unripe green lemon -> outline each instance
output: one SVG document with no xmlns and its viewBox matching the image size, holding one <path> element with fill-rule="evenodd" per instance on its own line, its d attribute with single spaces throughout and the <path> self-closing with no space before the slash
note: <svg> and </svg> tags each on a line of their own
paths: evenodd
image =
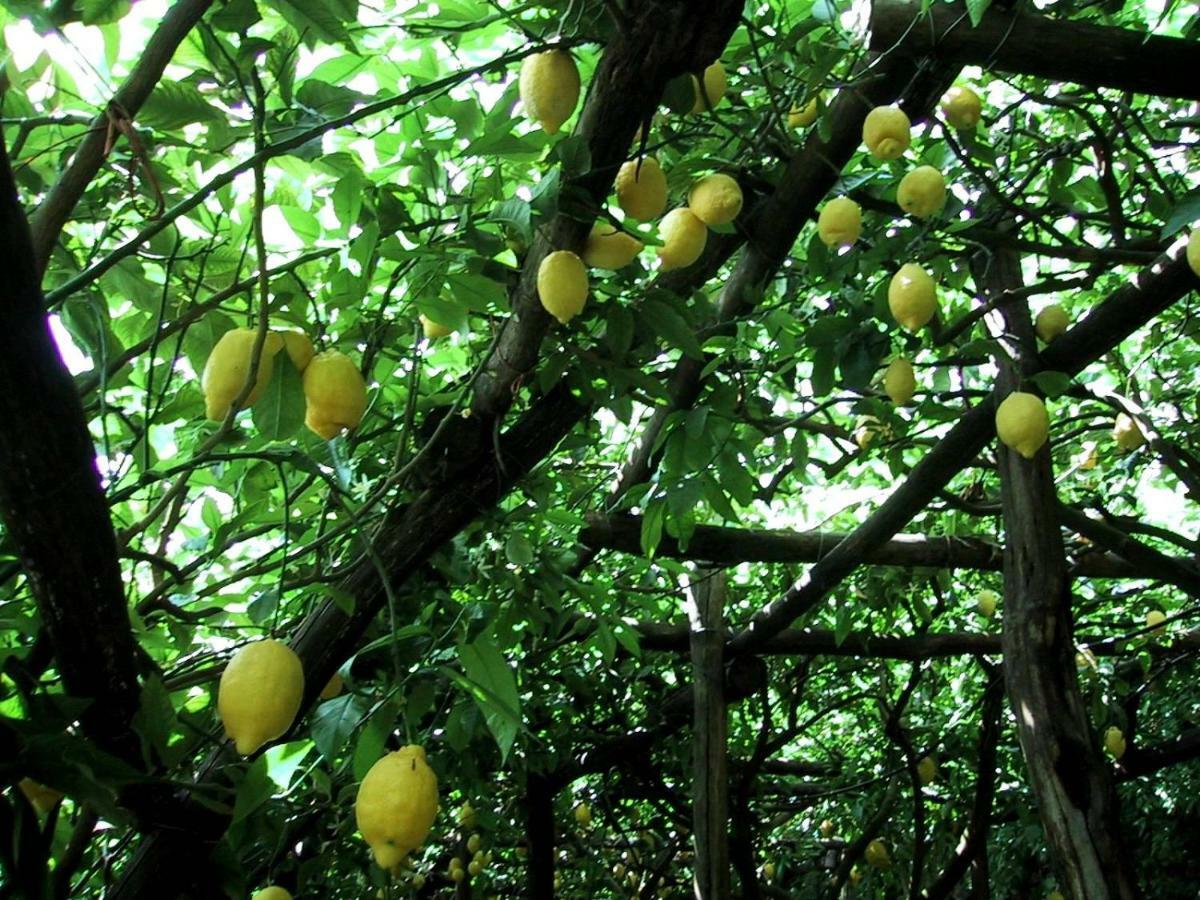
<svg viewBox="0 0 1200 900">
<path fill-rule="evenodd" d="M 574 818 L 579 826 L 585 828 L 589 827 L 592 821 L 592 817 L 590 808 L 586 802 L 580 802 L 574 809 Z"/>
<path fill-rule="evenodd" d="M 1200 227 L 1191 233 L 1186 248 L 1186 256 L 1190 267 L 1197 276 L 1200 276 Z"/>
<path fill-rule="evenodd" d="M 907 213 L 917 218 L 929 218 L 942 209 L 946 199 L 946 185 L 942 173 L 932 166 L 925 165 L 916 168 L 904 176 L 897 189 L 897 204 Z"/>
<path fill-rule="evenodd" d="M 645 157 L 640 160 L 631 160 L 624 163 L 619 170 L 615 180 L 618 204 L 625 214 L 636 221 L 645 222 L 658 218 L 666 208 L 668 194 L 666 177 L 656 159 L 652 157 Z"/>
<path fill-rule="evenodd" d="M 234 741 L 238 753 L 244 756 L 252 754 L 264 744 L 281 736 L 290 728 L 300 707 L 304 688 L 304 676 L 302 664 L 292 649 L 278 640 L 266 639 L 243 646 L 233 654 L 221 675 L 218 691 L 218 713 L 227 736 Z"/>
<path fill-rule="evenodd" d="M 1120 413 L 1116 418 L 1112 434 L 1115 441 L 1122 450 L 1127 451 L 1135 450 L 1146 444 L 1146 438 L 1137 422 L 1125 413 Z"/>
<path fill-rule="evenodd" d="M 818 218 L 818 234 L 822 242 L 829 248 L 851 246 L 857 241 L 861 233 L 861 209 L 857 203 L 848 197 L 840 197 L 830 200 L 822 209 Z"/>
<path fill-rule="evenodd" d="M 563 325 L 583 310 L 586 301 L 589 287 L 586 269 L 581 259 L 573 252 L 566 250 L 557 250 L 544 257 L 539 267 L 537 278 L 537 291 L 543 307 Z"/>
<path fill-rule="evenodd" d="M 909 146 L 911 139 L 911 124 L 907 115 L 898 106 L 881 106 L 873 109 L 866 116 L 863 126 L 863 140 L 872 156 L 884 160 L 898 159 Z"/>
<path fill-rule="evenodd" d="M 867 863 L 873 867 L 883 869 L 890 868 L 892 864 L 886 845 L 880 839 L 874 839 L 868 845 L 864 854 Z"/>
<path fill-rule="evenodd" d="M 1147 627 L 1156 630 L 1161 630 L 1161 627 L 1166 620 L 1166 614 L 1160 610 L 1152 610 L 1147 614 L 1146 619 Z"/>
<path fill-rule="evenodd" d="M 725 94 L 727 87 L 727 77 L 722 63 L 718 60 L 706 68 L 703 75 L 703 91 L 706 97 L 701 95 L 701 83 L 694 75 L 692 76 L 695 98 L 692 113 L 698 113 L 716 107 Z"/>
<path fill-rule="evenodd" d="M 1065 900 L 1064 895 L 1060 892 L 1056 890 L 1052 890 L 1047 896 L 1046 900 Z"/>
<path fill-rule="evenodd" d="M 438 788 L 436 775 L 428 765 L 423 747 L 408 745 L 381 758 L 369 770 L 358 790 L 355 805 L 356 824 L 381 868 L 390 869 L 402 861 L 406 855 L 421 846 L 435 820 L 438 808 Z"/>
<path fill-rule="evenodd" d="M 432 340 L 448 336 L 453 333 L 454 329 L 423 314 L 419 314 L 419 320 L 422 326 L 424 337 L 428 340 Z"/>
<path fill-rule="evenodd" d="M 703 252 L 707 239 L 707 227 L 689 208 L 679 207 L 670 211 L 662 220 L 659 226 L 659 233 L 665 243 L 656 249 L 662 271 L 667 271 L 688 266 L 695 262 Z"/>
<path fill-rule="evenodd" d="M 918 777 L 922 785 L 929 785 L 934 781 L 937 775 L 938 768 L 936 760 L 930 756 L 925 756 L 918 762 L 917 767 Z"/>
<path fill-rule="evenodd" d="M 916 382 L 914 370 L 910 361 L 902 357 L 898 357 L 890 362 L 886 370 L 883 384 L 885 392 L 895 405 L 903 406 L 910 402 L 915 392 Z"/>
<path fill-rule="evenodd" d="M 553 50 L 526 57 L 522 64 L 519 79 L 519 90 L 521 99 L 528 116 L 538 122 L 548 135 L 554 135 L 573 112 L 580 94 L 580 78 L 574 59 L 567 51 Z"/>
<path fill-rule="evenodd" d="M 925 325 L 933 318 L 937 306 L 936 285 L 933 279 L 925 270 L 915 263 L 905 263 L 892 278 L 888 290 L 888 302 L 890 311 L 898 323 L 909 331 L 916 331 Z"/>
<path fill-rule="evenodd" d="M 253 350 L 257 337 L 257 328 L 234 328 L 224 333 L 214 346 L 206 362 L 201 379 L 201 385 L 205 398 L 207 418 L 214 421 L 223 421 L 232 403 L 240 393 L 249 375 Z M 270 382 L 274 365 L 274 356 L 285 344 L 279 333 L 268 332 L 265 337 L 253 388 L 241 407 L 248 408 L 256 403 Z"/>
<path fill-rule="evenodd" d="M 807 127 L 815 122 L 819 111 L 817 98 L 813 97 L 804 107 L 793 106 L 789 112 L 788 117 L 788 125 L 793 128 L 800 128 Z"/>
<path fill-rule="evenodd" d="M 1114 759 L 1119 760 L 1124 754 L 1126 750 L 1126 742 L 1123 733 L 1120 728 L 1111 725 L 1106 731 L 1104 735 L 1104 746 L 1107 751 Z"/>
<path fill-rule="evenodd" d="M 1070 324 L 1069 316 L 1063 308 L 1056 304 L 1050 304 L 1039 311 L 1035 319 L 1035 330 L 1039 338 L 1048 343 L 1066 331 Z"/>
<path fill-rule="evenodd" d="M 467 851 L 474 854 L 480 851 L 481 847 L 481 839 L 479 833 L 473 833 L 468 837 L 467 844 Z"/>
<path fill-rule="evenodd" d="M 950 88 L 943 97 L 940 103 L 941 109 L 948 123 L 956 129 L 970 129 L 975 127 L 980 120 L 982 111 L 981 99 L 971 88 L 956 86 Z"/>
<path fill-rule="evenodd" d="M 253 895 L 252 900 L 292 900 L 292 894 L 281 886 L 270 886 L 257 892 Z"/>
<path fill-rule="evenodd" d="M 743 203 L 742 191 L 735 179 L 726 174 L 716 173 L 701 179 L 694 184 L 688 196 L 688 206 L 696 217 L 709 226 L 719 226 L 732 222 L 741 210 Z"/>
<path fill-rule="evenodd" d="M 976 599 L 976 604 L 978 612 L 986 618 L 990 618 L 994 616 L 999 598 L 998 594 L 994 591 L 985 589 L 979 592 Z"/>
<path fill-rule="evenodd" d="M 1047 410 L 1041 398 L 1031 393 L 1017 391 L 1009 394 L 998 406 L 995 417 L 996 431 L 1001 442 L 1027 459 L 1032 459 L 1048 439 L 1050 421 Z"/>
<path fill-rule="evenodd" d="M 367 394 L 365 382 L 357 366 L 344 354 L 334 349 L 316 355 L 305 370 L 303 380 L 306 403 L 306 425 L 315 433 L 326 440 L 331 440 L 344 429 L 353 429 L 360 423 L 367 406 Z"/>
<path fill-rule="evenodd" d="M 586 241 L 582 254 L 583 262 L 589 267 L 614 270 L 622 268 L 632 262 L 643 249 L 644 243 L 607 222 L 597 222 L 593 227 Z"/>
</svg>

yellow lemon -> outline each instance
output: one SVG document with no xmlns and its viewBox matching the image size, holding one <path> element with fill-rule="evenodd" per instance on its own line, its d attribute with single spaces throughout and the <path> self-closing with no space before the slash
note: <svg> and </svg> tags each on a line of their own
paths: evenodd
<svg viewBox="0 0 1200 900">
<path fill-rule="evenodd" d="M 670 211 L 662 220 L 659 226 L 659 232 L 665 244 L 657 248 L 657 254 L 663 271 L 689 266 L 697 260 L 703 251 L 707 238 L 707 227 L 689 208 L 680 207 Z"/>
<path fill-rule="evenodd" d="M 1056 890 L 1052 890 L 1047 896 L 1046 900 L 1065 900 L 1064 895 L 1060 892 Z"/>
<path fill-rule="evenodd" d="M 344 684 L 343 678 L 340 674 L 335 672 L 319 695 L 321 700 L 328 700 L 337 697 L 342 691 Z"/>
<path fill-rule="evenodd" d="M 586 802 L 581 802 L 575 807 L 573 812 L 575 820 L 580 827 L 585 828 L 591 826 L 592 818 L 590 808 Z"/>
<path fill-rule="evenodd" d="M 270 886 L 257 892 L 253 895 L 252 900 L 292 900 L 292 894 L 284 888 L 279 886 Z"/>
<path fill-rule="evenodd" d="M 979 613 L 986 618 L 990 618 L 994 616 L 997 605 L 1000 596 L 994 591 L 990 590 L 983 590 L 978 593 L 976 600 L 976 606 Z"/>
<path fill-rule="evenodd" d="M 715 108 L 726 92 L 727 86 L 727 78 L 723 65 L 718 60 L 706 68 L 703 75 L 703 96 L 700 82 L 693 74 L 692 79 L 695 92 L 695 100 L 692 112 L 698 113 L 710 108 Z"/>
<path fill-rule="evenodd" d="M 1160 630 L 1166 619 L 1165 613 L 1159 610 L 1151 610 L 1146 617 L 1146 626 L 1157 631 Z"/>
<path fill-rule="evenodd" d="M 481 847 L 481 839 L 479 833 L 472 833 L 467 840 L 467 851 L 474 854 L 480 851 Z"/>
<path fill-rule="evenodd" d="M 1124 754 L 1126 750 L 1126 742 L 1121 729 L 1115 726 L 1110 726 L 1106 731 L 1104 735 L 1104 746 L 1106 750 L 1114 759 L 1119 760 Z"/>
<path fill-rule="evenodd" d="M 464 830 L 471 830 L 475 828 L 476 822 L 476 814 L 470 802 L 466 800 L 456 812 L 456 821 Z"/>
<path fill-rule="evenodd" d="M 421 846 L 434 822 L 438 808 L 438 789 L 436 775 L 428 765 L 423 747 L 408 745 L 381 758 L 369 770 L 358 790 L 355 805 L 355 816 L 358 829 L 370 847 L 377 863 L 384 869 L 389 869 L 399 863 L 407 854 Z"/>
<path fill-rule="evenodd" d="M 889 283 L 888 294 L 889 309 L 898 323 L 909 331 L 916 331 L 928 323 L 934 316 L 937 307 L 936 286 L 934 280 L 925 270 L 915 263 L 907 263 L 902 266 Z"/>
<path fill-rule="evenodd" d="M 663 213 L 667 203 L 667 179 L 657 160 L 652 157 L 645 157 L 640 160 L 631 160 L 624 163 L 619 170 L 615 180 L 618 204 L 625 214 L 636 221 L 645 222 L 655 219 Z"/>
<path fill-rule="evenodd" d="M 478 862 L 473 860 L 468 864 L 467 869 L 468 873 L 473 877 L 478 875 L 482 871 L 482 867 Z"/>
<path fill-rule="evenodd" d="M 693 185 L 688 197 L 688 206 L 696 217 L 709 226 L 719 226 L 732 222 L 741 210 L 743 203 L 742 192 L 736 180 L 725 174 L 717 173 L 701 179 Z"/>
<path fill-rule="evenodd" d="M 543 307 L 563 325 L 584 309 L 589 289 L 586 269 L 580 257 L 568 250 L 559 250 L 546 255 L 540 264 L 537 276 L 537 291 Z"/>
<path fill-rule="evenodd" d="M 915 392 L 916 382 L 913 366 L 907 359 L 901 357 L 892 360 L 886 370 L 883 383 L 885 392 L 895 405 L 905 405 L 910 402 Z"/>
<path fill-rule="evenodd" d="M 306 398 L 306 425 L 323 439 L 330 440 L 344 429 L 353 429 L 360 423 L 367 406 L 366 386 L 358 367 L 344 354 L 334 349 L 316 355 L 304 372 L 303 385 Z"/>
<path fill-rule="evenodd" d="M 65 795 L 60 791 L 37 782 L 29 778 L 23 778 L 18 785 L 19 789 L 39 813 L 46 815 Z"/>
<path fill-rule="evenodd" d="M 290 331 L 276 332 L 282 340 L 284 349 L 297 370 L 302 373 L 313 357 L 315 352 L 312 342 L 307 335 L 301 332 Z"/>
<path fill-rule="evenodd" d="M 970 129 L 975 127 L 980 120 L 982 111 L 981 99 L 971 88 L 956 86 L 949 89 L 942 98 L 940 104 L 941 109 L 948 123 L 956 129 Z"/>
<path fill-rule="evenodd" d="M 872 109 L 866 116 L 863 126 L 863 139 L 871 155 L 884 160 L 898 159 L 909 146 L 911 138 L 910 132 L 911 124 L 907 115 L 898 106 L 883 106 Z"/>
<path fill-rule="evenodd" d="M 818 99 L 815 97 L 802 107 L 794 105 L 789 112 L 788 117 L 788 126 L 794 128 L 802 128 L 807 127 L 814 123 L 818 115 Z"/>
<path fill-rule="evenodd" d="M 936 779 L 938 768 L 936 760 L 930 756 L 925 756 L 918 762 L 917 767 L 918 777 L 922 785 L 929 785 Z"/>
<path fill-rule="evenodd" d="M 858 204 L 848 197 L 839 197 L 831 200 L 822 208 L 818 218 L 818 235 L 827 248 L 852 246 L 861 235 L 861 210 Z"/>
<path fill-rule="evenodd" d="M 431 318 L 422 313 L 418 317 L 423 330 L 424 337 L 428 340 L 433 340 L 448 336 L 453 333 L 454 329 Z"/>
<path fill-rule="evenodd" d="M 300 707 L 304 689 L 304 671 L 298 656 L 286 644 L 274 639 L 265 639 L 243 646 L 233 654 L 221 675 L 218 691 L 218 713 L 227 736 L 234 741 L 238 754 L 249 756 L 266 743 L 283 735 L 291 726 Z"/>
<path fill-rule="evenodd" d="M 582 253 L 583 262 L 587 265 L 596 268 L 615 270 L 630 264 L 643 249 L 644 243 L 607 222 L 597 222 L 590 231 Z"/>
<path fill-rule="evenodd" d="M 205 364 L 200 384 L 205 397 L 207 418 L 216 421 L 223 421 L 232 403 L 240 393 L 249 375 L 253 350 L 257 335 L 257 328 L 236 328 L 228 331 L 217 341 Z M 241 408 L 248 408 L 258 400 L 269 383 L 273 370 L 275 354 L 285 345 L 278 333 L 268 332 L 264 340 L 254 387 Z"/>
<path fill-rule="evenodd" d="M 1069 316 L 1063 308 L 1055 303 L 1041 309 L 1035 319 L 1035 330 L 1039 338 L 1048 343 L 1066 331 L 1070 324 Z"/>
<path fill-rule="evenodd" d="M 942 173 L 932 166 L 925 165 L 916 168 L 904 176 L 897 189 L 897 202 L 905 212 L 917 218 L 929 218 L 942 209 L 946 198 L 946 185 Z"/>
<path fill-rule="evenodd" d="M 819 831 L 822 838 L 829 839 L 834 834 L 835 826 L 831 820 L 825 819 L 819 824 Z"/>
<path fill-rule="evenodd" d="M 1123 451 L 1131 451 L 1137 449 L 1146 444 L 1146 438 L 1137 422 L 1124 412 L 1117 415 L 1112 432 L 1113 439 Z"/>
<path fill-rule="evenodd" d="M 892 863 L 886 846 L 880 839 L 874 839 L 867 845 L 864 855 L 868 864 L 876 868 L 885 869 L 890 867 Z"/>
<path fill-rule="evenodd" d="M 1049 417 L 1042 399 L 1034 394 L 1018 391 L 1009 394 L 998 406 L 995 416 L 996 431 L 1001 442 L 1027 459 L 1032 459 L 1049 438 Z"/>
<path fill-rule="evenodd" d="M 1196 229 L 1190 235 L 1186 249 L 1186 256 L 1190 267 L 1197 276 L 1200 276 L 1200 229 Z"/>
<path fill-rule="evenodd" d="M 573 112 L 578 101 L 580 92 L 580 77 L 574 60 L 569 53 L 561 50 L 553 50 L 526 57 L 522 64 L 519 79 L 519 91 L 521 100 L 528 116 L 538 122 L 547 134 L 554 135 Z"/>
</svg>

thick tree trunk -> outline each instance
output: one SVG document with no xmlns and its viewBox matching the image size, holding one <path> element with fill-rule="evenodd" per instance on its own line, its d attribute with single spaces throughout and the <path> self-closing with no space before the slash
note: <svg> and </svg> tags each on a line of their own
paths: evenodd
<svg viewBox="0 0 1200 900">
<path fill-rule="evenodd" d="M 553 803 L 556 790 L 543 774 L 529 773 L 526 778 L 526 834 L 528 839 L 527 886 L 527 896 L 532 900 L 554 900 L 555 851 L 555 828 Z"/>
<path fill-rule="evenodd" d="M 689 606 L 691 653 L 694 685 L 693 752 L 693 835 L 695 851 L 694 894 L 696 900 L 727 900 L 730 895 L 728 830 L 727 726 L 723 660 L 726 577 L 724 571 L 710 572 L 696 570 L 693 575 L 697 580 L 690 589 Z"/>
</svg>

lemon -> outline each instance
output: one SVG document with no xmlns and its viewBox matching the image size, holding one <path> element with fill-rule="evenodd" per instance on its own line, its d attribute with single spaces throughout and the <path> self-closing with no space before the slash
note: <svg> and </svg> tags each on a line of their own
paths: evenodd
<svg viewBox="0 0 1200 900">
<path fill-rule="evenodd" d="M 321 700 L 328 700 L 337 697 L 342 691 L 344 684 L 342 676 L 338 673 L 334 673 L 321 692 L 319 696 Z"/>
<path fill-rule="evenodd" d="M 449 869 L 448 876 L 450 880 L 456 883 L 460 882 L 465 878 L 465 871 L 460 867 Z"/>
<path fill-rule="evenodd" d="M 657 160 L 652 157 L 645 157 L 640 160 L 631 160 L 624 163 L 619 170 L 615 182 L 618 204 L 625 214 L 636 221 L 645 222 L 655 219 L 664 212 L 667 202 L 667 179 Z"/>
<path fill-rule="evenodd" d="M 871 155 L 884 160 L 898 159 L 909 146 L 911 138 L 910 133 L 911 124 L 907 115 L 898 106 L 883 106 L 872 109 L 866 116 L 863 126 L 863 139 Z"/>
<path fill-rule="evenodd" d="M 426 879 L 424 875 L 420 873 L 413 874 L 411 881 L 411 886 L 414 891 L 419 891 L 425 887 Z"/>
<path fill-rule="evenodd" d="M 1123 733 L 1119 727 L 1111 726 L 1105 730 L 1104 739 L 1104 746 L 1106 750 L 1114 759 L 1119 760 L 1124 754 L 1126 750 L 1126 742 Z"/>
<path fill-rule="evenodd" d="M 933 317 L 937 308 L 936 286 L 934 280 L 925 270 L 915 263 L 905 263 L 893 277 L 888 287 L 888 302 L 890 311 L 898 323 L 909 331 L 915 331 L 926 325 Z"/>
<path fill-rule="evenodd" d="M 776 872 L 776 865 L 772 862 L 768 861 L 762 865 L 762 872 L 765 879 L 769 881 L 774 879 Z"/>
<path fill-rule="evenodd" d="M 284 888 L 279 886 L 270 886 L 257 892 L 253 895 L 252 900 L 292 900 L 292 894 Z"/>
<path fill-rule="evenodd" d="M 1113 439 L 1123 451 L 1131 451 L 1137 449 L 1146 444 L 1146 438 L 1137 422 L 1125 413 L 1120 413 L 1117 417 L 1112 432 Z"/>
<path fill-rule="evenodd" d="M 1069 316 L 1063 308 L 1056 304 L 1050 304 L 1039 311 L 1035 319 L 1035 330 L 1039 338 L 1048 343 L 1066 331 L 1070 324 Z"/>
<path fill-rule="evenodd" d="M 890 429 L 885 426 L 872 416 L 862 416 L 857 420 L 853 436 L 856 443 L 861 451 L 866 451 L 877 438 L 889 439 L 893 436 Z"/>
<path fill-rule="evenodd" d="M 467 840 L 467 848 L 468 852 L 475 854 L 479 852 L 481 848 L 481 839 L 479 833 L 472 833 Z"/>
<path fill-rule="evenodd" d="M 862 880 L 864 876 L 859 866 L 853 866 L 849 874 L 849 882 L 853 885 L 857 885 Z"/>
<path fill-rule="evenodd" d="M 936 760 L 931 756 L 925 756 L 918 762 L 917 767 L 918 776 L 922 785 L 929 785 L 936 779 L 938 768 Z"/>
<path fill-rule="evenodd" d="M 956 129 L 970 129 L 975 127 L 981 119 L 982 108 L 979 96 L 972 89 L 965 87 L 956 86 L 949 89 L 942 98 L 940 104 L 941 109 L 948 123 Z"/>
<path fill-rule="evenodd" d="M 698 113 L 710 108 L 715 108 L 726 92 L 727 86 L 727 80 L 724 68 L 719 60 L 706 68 L 703 75 L 703 96 L 700 81 L 693 74 L 692 79 L 695 92 L 695 100 L 692 112 Z"/>
<path fill-rule="evenodd" d="M 680 207 L 670 211 L 662 220 L 659 226 L 659 233 L 665 243 L 656 250 L 663 271 L 686 267 L 695 262 L 702 253 L 707 240 L 707 230 L 705 224 L 688 208 Z"/>
<path fill-rule="evenodd" d="M 1200 276 L 1200 228 L 1191 233 L 1187 244 L 1186 253 L 1187 260 L 1190 267 L 1197 276 Z"/>
<path fill-rule="evenodd" d="M 1166 614 L 1159 610 L 1151 610 L 1146 617 L 1146 626 L 1155 630 L 1160 630 L 1166 619 Z"/>
<path fill-rule="evenodd" d="M 547 134 L 554 135 L 573 112 L 578 101 L 580 92 L 580 77 L 573 57 L 565 51 L 553 50 L 526 57 L 522 64 L 519 79 L 519 94 L 527 115 L 537 121 Z"/>
<path fill-rule="evenodd" d="M 788 117 L 788 126 L 794 128 L 802 128 L 807 127 L 815 122 L 819 111 L 817 98 L 815 97 L 802 107 L 793 105 L 789 112 Z"/>
<path fill-rule="evenodd" d="M 643 243 L 637 239 L 607 222 L 597 222 L 589 234 L 582 253 L 583 262 L 592 267 L 596 268 L 616 270 L 630 264 L 643 249 Z"/>
<path fill-rule="evenodd" d="M 717 173 L 701 179 L 693 185 L 688 197 L 688 206 L 696 217 L 709 226 L 718 226 L 727 224 L 733 221 L 741 210 L 743 203 L 742 192 L 736 180 L 725 174 Z"/>
<path fill-rule="evenodd" d="M 831 838 L 835 830 L 835 825 L 830 819 L 824 819 L 819 826 L 819 830 L 821 837 L 827 839 Z"/>
<path fill-rule="evenodd" d="M 1031 459 L 1047 441 L 1049 432 L 1049 416 L 1041 398 L 1033 394 L 1018 391 L 1009 394 L 1000 404 L 995 415 L 996 431 L 1001 442 L 1027 459 Z"/>
<path fill-rule="evenodd" d="M 1056 890 L 1052 890 L 1047 896 L 1046 900 L 1065 900 L 1064 895 L 1060 892 Z"/>
<path fill-rule="evenodd" d="M 979 613 L 986 618 L 990 618 L 994 616 L 997 605 L 1000 596 L 994 591 L 990 590 L 983 590 L 978 593 L 976 600 L 976 606 Z"/>
<path fill-rule="evenodd" d="M 252 354 L 257 335 L 257 328 L 235 328 L 224 333 L 214 346 L 206 362 L 201 379 L 201 387 L 205 396 L 206 414 L 210 420 L 223 421 L 232 403 L 241 392 L 249 375 Z M 254 387 L 241 408 L 248 408 L 258 400 L 269 383 L 272 374 L 275 354 L 285 345 L 278 333 L 268 332 L 264 340 Z"/>
<path fill-rule="evenodd" d="M 861 209 L 855 201 L 846 197 L 840 197 L 830 200 L 822 209 L 818 218 L 818 235 L 827 248 L 852 246 L 861 235 Z"/>
<path fill-rule="evenodd" d="M 448 336 L 453 333 L 454 329 L 435 320 L 430 318 L 424 314 L 419 314 L 418 318 L 422 327 L 424 336 L 428 340 L 433 340 Z"/>
<path fill-rule="evenodd" d="M 916 168 L 904 176 L 897 189 L 897 202 L 905 212 L 917 218 L 930 218 L 943 208 L 946 197 L 946 185 L 942 173 L 932 166 L 925 165 Z"/>
<path fill-rule="evenodd" d="M 874 839 L 867 845 L 864 855 L 868 864 L 876 868 L 884 869 L 890 868 L 892 863 L 886 846 L 880 839 Z"/>
<path fill-rule="evenodd" d="M 302 373 L 314 356 L 315 352 L 312 342 L 307 335 L 302 332 L 288 331 L 277 332 L 283 343 L 283 348 L 298 371 Z"/>
<path fill-rule="evenodd" d="M 234 741 L 238 753 L 247 757 L 266 743 L 283 735 L 291 726 L 300 707 L 304 689 L 304 672 L 300 660 L 291 648 L 276 639 L 265 639 L 243 646 L 234 653 L 221 675 L 218 691 L 218 713 L 227 736 Z"/>
<path fill-rule="evenodd" d="M 588 279 L 586 269 L 581 259 L 573 251 L 559 250 L 546 255 L 540 264 L 537 276 L 537 291 L 543 307 L 563 325 L 584 309 L 588 291 Z"/>
<path fill-rule="evenodd" d="M 367 406 L 366 386 L 358 367 L 344 354 L 334 349 L 316 355 L 304 372 L 303 383 L 307 403 L 305 424 L 315 433 L 326 440 L 331 440 L 344 429 L 353 429 L 360 423 Z"/>
<path fill-rule="evenodd" d="M 574 817 L 578 825 L 583 828 L 589 827 L 592 821 L 592 817 L 590 808 L 586 802 L 580 802 L 574 809 Z"/>
<path fill-rule="evenodd" d="M 438 791 L 436 775 L 428 765 L 423 747 L 408 745 L 379 759 L 368 772 L 358 790 L 355 805 L 355 816 L 358 829 L 370 847 L 379 866 L 388 869 L 400 862 L 407 854 L 421 846 L 434 822 L 438 808 Z"/>
<path fill-rule="evenodd" d="M 915 392 L 916 382 L 912 364 L 906 358 L 898 357 L 890 362 L 884 375 L 884 391 L 895 405 L 905 405 L 910 402 Z"/>
<path fill-rule="evenodd" d="M 29 778 L 23 778 L 18 785 L 19 789 L 39 813 L 46 815 L 65 795 L 60 791 L 37 782 Z"/>
</svg>

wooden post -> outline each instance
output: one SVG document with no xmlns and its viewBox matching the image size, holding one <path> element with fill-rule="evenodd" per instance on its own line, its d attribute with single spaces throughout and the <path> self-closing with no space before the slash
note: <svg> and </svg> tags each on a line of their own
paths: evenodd
<svg viewBox="0 0 1200 900">
<path fill-rule="evenodd" d="M 695 854 L 694 893 L 696 900 L 729 900 L 730 888 L 728 835 L 727 725 L 723 662 L 725 633 L 723 610 L 726 590 L 725 571 L 696 570 L 687 603 L 691 632 L 691 647 L 694 686 L 693 773 L 693 833 Z"/>
</svg>

